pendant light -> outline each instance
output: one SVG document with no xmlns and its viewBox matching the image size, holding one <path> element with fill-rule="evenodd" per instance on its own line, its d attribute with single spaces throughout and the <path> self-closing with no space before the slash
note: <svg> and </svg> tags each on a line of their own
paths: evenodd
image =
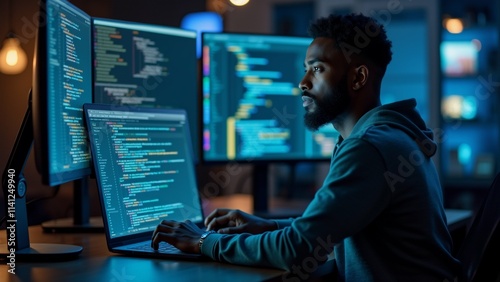
<svg viewBox="0 0 500 282">
<path fill-rule="evenodd" d="M 21 47 L 19 39 L 15 37 L 15 35 L 12 29 L 12 23 L 11 16 L 12 18 L 11 0 L 7 1 L 9 6 L 7 10 L 9 19 L 10 30 L 7 36 L 3 42 L 2 47 L 0 50 L 0 72 L 11 75 L 19 74 L 25 70 L 27 63 L 27 56 L 25 51 Z"/>
</svg>

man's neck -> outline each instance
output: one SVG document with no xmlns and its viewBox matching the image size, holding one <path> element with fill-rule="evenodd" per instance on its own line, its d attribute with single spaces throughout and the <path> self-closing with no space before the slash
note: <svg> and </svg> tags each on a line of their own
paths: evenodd
<svg viewBox="0 0 500 282">
<path fill-rule="evenodd" d="M 352 130 L 356 123 L 359 118 L 356 118 L 352 115 L 345 115 L 338 117 L 332 124 L 337 131 L 339 132 L 343 139 L 345 139 L 349 137 L 352 131 Z"/>
<path fill-rule="evenodd" d="M 363 108 L 363 109 L 347 112 L 338 116 L 332 123 L 335 129 L 339 132 L 343 139 L 345 139 L 349 137 L 354 127 L 360 118 L 365 114 L 371 110 L 381 105 L 380 101 L 373 103 L 369 106 Z"/>
</svg>

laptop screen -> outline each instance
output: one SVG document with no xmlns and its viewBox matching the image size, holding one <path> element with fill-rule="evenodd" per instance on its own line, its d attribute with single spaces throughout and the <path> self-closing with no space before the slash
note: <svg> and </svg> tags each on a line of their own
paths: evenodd
<svg viewBox="0 0 500 282">
<path fill-rule="evenodd" d="M 84 107 L 92 154 L 105 222 L 110 238 L 132 235 L 144 232 L 153 231 L 162 219 L 169 219 L 179 221 L 190 220 L 197 223 L 204 219 L 197 187 L 193 162 L 193 154 L 186 112 L 181 110 L 128 107 L 121 107 L 113 105 L 86 104 Z"/>
</svg>

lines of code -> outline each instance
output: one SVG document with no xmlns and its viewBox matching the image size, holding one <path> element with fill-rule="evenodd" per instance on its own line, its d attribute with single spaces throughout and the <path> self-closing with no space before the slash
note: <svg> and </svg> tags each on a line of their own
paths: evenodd
<svg viewBox="0 0 500 282">
<path fill-rule="evenodd" d="M 145 81 L 163 81 L 168 75 L 168 63 L 169 59 L 161 51 L 153 39 L 141 36 L 143 33 L 136 31 L 125 30 L 114 27 L 96 25 L 95 30 L 96 84 L 101 102 L 120 104 L 133 104 L 138 105 L 147 104 L 152 105 L 159 102 L 156 96 L 148 91 Z"/>
<path fill-rule="evenodd" d="M 303 120 L 304 110 L 302 106 L 301 93 L 298 85 L 304 73 L 303 61 L 310 39 L 303 38 L 262 35 L 228 34 L 205 34 L 203 53 L 203 141 L 204 159 L 209 160 L 287 160 L 326 159 L 330 156 L 338 135 L 334 129 L 323 128 L 318 132 L 310 132 L 305 128 Z"/>
<path fill-rule="evenodd" d="M 84 103 L 90 103 L 92 99 L 92 89 L 90 29 L 90 19 L 56 4 L 47 6 L 47 13 L 52 16 L 47 18 L 48 56 L 48 103 L 47 107 L 49 128 L 50 171 L 56 178 L 58 173 L 90 168 L 90 154 L 86 139 L 86 132 L 83 122 L 83 112 L 82 107 Z"/>
<path fill-rule="evenodd" d="M 155 119 L 115 119 L 106 114 L 102 119 L 93 118 L 91 133 L 94 137 L 95 154 L 98 161 L 99 178 L 105 204 L 105 210 L 108 218 L 111 235 L 116 236 L 151 230 L 163 219 L 168 218 L 179 220 L 184 219 L 186 211 L 196 198 L 196 185 L 194 175 L 189 167 L 193 163 L 187 154 L 184 123 L 177 121 L 166 122 Z M 196 214 L 192 218 L 201 219 L 201 214 Z"/>
<path fill-rule="evenodd" d="M 198 64 L 196 54 L 196 32 L 169 27 L 124 21 L 117 21 L 106 19 L 94 19 L 93 31 L 94 35 L 94 103 L 141 106 L 145 107 L 183 109 L 187 111 L 193 139 L 198 143 L 198 87 Z M 197 149 L 195 157 L 199 155 Z"/>
</svg>

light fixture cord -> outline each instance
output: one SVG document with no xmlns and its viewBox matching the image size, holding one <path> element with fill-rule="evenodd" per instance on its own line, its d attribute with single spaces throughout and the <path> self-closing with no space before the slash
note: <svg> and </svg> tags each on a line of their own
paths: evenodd
<svg viewBox="0 0 500 282">
<path fill-rule="evenodd" d="M 14 36 L 13 26 L 12 7 L 12 0 L 8 0 L 7 2 L 8 8 L 7 6 L 8 16 L 8 22 L 9 26 L 8 37 L 10 37 Z"/>
</svg>

